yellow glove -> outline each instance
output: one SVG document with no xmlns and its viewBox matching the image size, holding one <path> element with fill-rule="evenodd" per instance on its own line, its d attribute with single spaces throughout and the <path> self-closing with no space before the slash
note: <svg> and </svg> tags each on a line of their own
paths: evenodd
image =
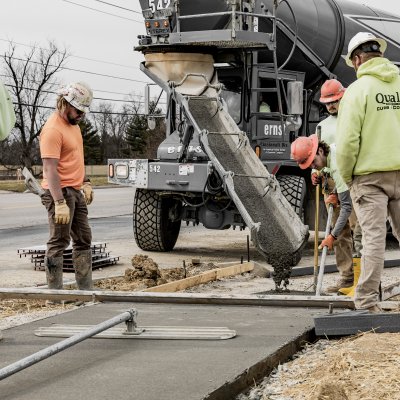
<svg viewBox="0 0 400 400">
<path fill-rule="evenodd" d="M 86 204 L 88 205 L 92 203 L 94 197 L 94 193 L 90 182 L 88 181 L 86 182 L 84 182 L 84 183 L 81 189 L 82 189 L 84 196 Z"/>
<path fill-rule="evenodd" d="M 70 210 L 68 206 L 65 201 L 61 203 L 62 204 L 55 202 L 55 215 L 54 219 L 56 224 L 68 224 L 70 221 Z"/>
</svg>

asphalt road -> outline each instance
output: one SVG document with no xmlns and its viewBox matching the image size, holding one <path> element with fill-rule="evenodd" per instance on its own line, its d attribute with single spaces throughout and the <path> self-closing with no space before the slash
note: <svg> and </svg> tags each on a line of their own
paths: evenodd
<svg viewBox="0 0 400 400">
<path fill-rule="evenodd" d="M 0 192 L 0 286 L 4 287 L 19 286 L 32 286 L 45 284 L 45 276 L 43 271 L 35 271 L 29 259 L 18 256 L 18 249 L 46 244 L 48 236 L 47 214 L 38 197 L 30 193 L 20 193 Z M 92 229 L 93 241 L 107 243 L 107 250 L 111 252 L 111 256 L 119 256 L 120 260 L 117 265 L 93 271 L 95 277 L 121 275 L 130 264 L 130 260 L 134 254 L 145 253 L 136 246 L 133 236 L 132 227 L 132 209 L 134 189 L 125 187 L 108 188 L 96 189 L 94 201 L 89 207 L 89 221 Z M 200 258 L 206 262 L 218 262 L 240 260 L 241 256 L 247 258 L 247 247 L 246 243 L 248 231 L 216 231 L 208 230 L 200 226 L 194 227 L 182 224 L 180 236 L 173 252 L 165 253 L 145 252 L 162 267 L 169 267 L 182 265 L 182 259 L 189 263 L 192 258 Z M 73 280 L 73 274 L 64 274 L 64 280 Z M 252 260 L 259 258 L 255 250 L 251 249 Z"/>
<path fill-rule="evenodd" d="M 2 191 L 0 195 L 0 234 L 4 229 L 13 228 L 31 227 L 46 224 L 47 216 L 45 209 L 42 205 L 39 197 L 30 193 L 15 193 Z M 112 217 L 131 214 L 134 194 L 134 189 L 125 187 L 114 187 L 105 189 L 95 189 L 95 197 L 93 202 L 89 207 L 89 216 L 91 219 Z"/>
</svg>

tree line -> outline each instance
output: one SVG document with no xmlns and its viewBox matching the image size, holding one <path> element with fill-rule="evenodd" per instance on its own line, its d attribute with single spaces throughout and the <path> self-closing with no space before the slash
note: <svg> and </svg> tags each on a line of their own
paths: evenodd
<svg viewBox="0 0 400 400">
<path fill-rule="evenodd" d="M 11 95 L 15 104 L 16 124 L 10 136 L 0 144 L 0 164 L 9 168 L 23 167 L 32 168 L 33 165 L 41 165 L 39 145 L 39 136 L 42 128 L 50 114 L 54 112 L 57 93 L 60 86 L 58 75 L 66 66 L 69 55 L 65 49 L 60 49 L 54 41 L 49 41 L 45 49 L 34 45 L 23 57 L 17 56 L 17 47 L 12 41 L 0 60 L 1 70 L 1 78 Z M 142 112 L 141 102 L 134 99 L 132 94 L 126 99 L 121 108 L 116 111 L 113 104 L 105 101 L 100 103 L 95 112 L 89 114 L 80 123 L 83 139 L 85 154 L 85 164 L 90 165 L 105 165 L 108 158 L 155 158 L 158 145 L 165 138 L 163 118 L 156 118 L 156 125 L 154 129 L 150 130 L 147 123 L 147 118 Z M 162 114 L 161 108 L 154 101 L 150 103 L 150 114 Z"/>
</svg>

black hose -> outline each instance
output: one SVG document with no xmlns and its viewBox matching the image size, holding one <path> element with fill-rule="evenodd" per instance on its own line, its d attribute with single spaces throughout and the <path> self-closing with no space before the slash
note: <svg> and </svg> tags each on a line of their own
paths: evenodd
<svg viewBox="0 0 400 400">
<path fill-rule="evenodd" d="M 185 204 L 190 206 L 196 208 L 200 207 L 204 205 L 204 201 L 198 204 L 192 204 L 187 200 L 186 196 L 183 196 L 182 194 L 182 199 Z"/>
</svg>

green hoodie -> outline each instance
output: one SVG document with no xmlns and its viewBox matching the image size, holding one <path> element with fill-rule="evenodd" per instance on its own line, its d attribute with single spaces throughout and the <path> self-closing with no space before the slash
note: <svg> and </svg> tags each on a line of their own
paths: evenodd
<svg viewBox="0 0 400 400">
<path fill-rule="evenodd" d="M 341 175 L 346 183 L 351 182 L 354 175 L 364 175 L 376 172 L 400 170 L 400 80 L 398 67 L 385 58 L 377 57 L 362 64 L 357 71 L 357 80 L 348 87 L 341 101 L 339 109 L 336 139 L 337 155 L 337 164 Z"/>
</svg>

